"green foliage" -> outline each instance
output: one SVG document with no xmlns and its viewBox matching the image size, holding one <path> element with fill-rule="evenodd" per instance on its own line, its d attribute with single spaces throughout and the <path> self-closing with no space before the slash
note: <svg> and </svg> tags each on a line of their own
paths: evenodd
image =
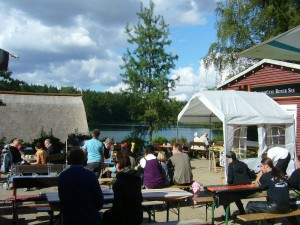
<svg viewBox="0 0 300 225">
<path fill-rule="evenodd" d="M 135 135 L 132 135 L 125 137 L 125 139 L 121 142 L 126 141 L 124 142 L 128 143 L 130 149 L 131 147 L 131 143 L 134 142 L 135 144 L 135 153 L 137 156 L 142 154 L 141 153 L 143 152 L 143 148 L 145 145 L 145 141 L 144 139 L 139 137 Z"/>
<path fill-rule="evenodd" d="M 155 144 L 159 144 L 160 145 L 168 143 L 168 139 L 165 137 L 161 135 L 157 136 L 154 136 L 153 140 L 152 138 L 152 143 Z"/>
<path fill-rule="evenodd" d="M 172 145 L 176 143 L 182 143 L 187 144 L 187 138 L 184 136 L 180 136 L 176 141 L 176 137 L 171 138 L 170 141 L 170 142 Z"/>
<path fill-rule="evenodd" d="M 215 138 L 210 141 L 210 144 L 215 143 L 216 144 L 218 142 L 224 142 L 224 138 L 223 135 L 221 135 Z"/>
<path fill-rule="evenodd" d="M 32 144 L 31 142 L 31 146 L 34 150 L 35 149 L 35 145 L 38 141 L 39 142 L 43 144 L 44 144 L 45 139 L 50 139 L 52 143 L 52 145 L 56 147 L 57 148 L 61 149 L 63 147 L 63 143 L 61 143 L 59 138 L 56 138 L 53 134 L 52 128 L 47 134 L 46 130 L 45 132 L 43 126 L 42 129 L 41 129 L 39 137 L 33 140 Z"/>
<path fill-rule="evenodd" d="M 89 90 L 85 90 L 83 93 L 83 101 L 85 106 L 87 118 L 91 130 L 97 127 L 101 124 L 126 123 L 131 122 L 129 103 L 129 96 L 122 93 L 113 93 L 107 92 L 103 93 Z"/>
<path fill-rule="evenodd" d="M 204 59 L 204 63 L 206 68 L 213 64 L 220 74 L 225 70 L 229 70 L 231 74 L 235 74 L 245 69 L 245 61 L 242 59 L 237 59 L 235 54 L 267 40 L 300 24 L 300 0 L 251 0 L 218 0 L 215 12 L 217 19 L 216 25 L 217 31 L 217 43 L 212 43 L 207 54 Z M 256 62 L 252 60 L 250 63 Z"/>
<path fill-rule="evenodd" d="M 170 91 L 174 89 L 176 80 L 168 78 L 170 71 L 175 68 L 174 61 L 178 59 L 178 55 L 173 55 L 165 51 L 166 47 L 172 43 L 168 38 L 169 34 L 168 26 L 164 21 L 163 16 L 154 16 L 154 4 L 151 0 L 149 8 L 144 8 L 141 3 L 141 10 L 138 14 L 139 20 L 137 24 L 132 29 L 128 24 L 125 28 L 125 32 L 129 35 L 128 43 L 137 48 L 131 50 L 127 49 L 127 51 L 123 56 L 124 63 L 121 67 L 125 72 L 122 74 L 124 81 L 129 87 L 126 92 L 130 97 L 130 103 L 132 119 L 147 125 L 149 132 L 149 140 L 152 141 L 153 130 L 161 129 L 167 126 L 172 119 L 172 112 L 169 104 L 170 100 L 169 95 Z"/>
</svg>

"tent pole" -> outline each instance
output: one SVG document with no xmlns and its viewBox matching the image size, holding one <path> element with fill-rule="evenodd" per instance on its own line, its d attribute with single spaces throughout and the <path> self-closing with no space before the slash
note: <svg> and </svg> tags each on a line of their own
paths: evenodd
<svg viewBox="0 0 300 225">
<path fill-rule="evenodd" d="M 211 136 L 212 134 L 212 129 L 211 120 L 211 116 L 210 114 L 209 121 L 209 125 L 210 129 L 209 134 L 209 139 L 211 142 L 212 138 Z"/>
<path fill-rule="evenodd" d="M 178 141 L 178 122 L 177 120 L 177 124 L 176 135 L 176 144 Z"/>
</svg>

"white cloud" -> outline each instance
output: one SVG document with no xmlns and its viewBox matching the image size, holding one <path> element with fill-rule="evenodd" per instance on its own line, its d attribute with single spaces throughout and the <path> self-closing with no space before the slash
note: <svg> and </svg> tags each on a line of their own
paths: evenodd
<svg viewBox="0 0 300 225">
<path fill-rule="evenodd" d="M 122 86 L 120 74 L 121 56 L 128 46 L 127 37 L 124 30 L 125 24 L 135 25 L 138 19 L 136 14 L 140 8 L 140 0 L 116 0 L 112 1 L 98 0 L 91 0 L 87 2 L 80 0 L 73 0 L 71 5 L 69 1 L 61 0 L 46 0 L 42 1 L 30 0 L 23 1 L 15 0 L 0 1 L 0 47 L 21 56 L 19 60 L 11 59 L 9 66 L 13 73 L 13 77 L 29 83 L 62 86 L 74 86 L 84 89 L 98 86 L 106 90 L 116 90 Z M 172 26 L 197 25 L 206 23 L 205 16 L 213 11 L 216 1 L 196 0 L 154 0 L 156 13 L 164 16 L 166 23 Z M 197 74 L 191 68 L 187 67 L 173 71 L 182 77 L 181 82 L 176 90 L 179 96 L 183 96 L 185 90 L 190 92 L 193 78 L 202 81 Z M 143 0 L 145 6 L 148 6 L 149 0 Z M 191 90 L 197 90 L 196 86 Z"/>
<path fill-rule="evenodd" d="M 170 95 L 173 97 L 179 100 L 189 100 L 189 99 L 195 92 L 214 87 L 216 86 L 216 78 L 217 74 L 213 67 L 211 67 L 207 70 L 206 71 L 203 65 L 203 61 L 201 60 L 199 64 L 199 69 L 196 73 L 191 66 L 177 69 L 173 72 L 172 77 L 173 78 L 180 76 L 180 81 L 176 84 L 176 88 L 175 91 Z"/>
</svg>

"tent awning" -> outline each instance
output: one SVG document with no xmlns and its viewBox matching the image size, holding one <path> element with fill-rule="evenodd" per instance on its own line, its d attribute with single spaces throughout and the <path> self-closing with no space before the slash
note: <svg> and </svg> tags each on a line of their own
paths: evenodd
<svg viewBox="0 0 300 225">
<path fill-rule="evenodd" d="M 238 57 L 244 57 L 260 59 L 265 59 L 265 58 L 285 61 L 300 62 L 300 26 L 298 26 L 288 31 L 268 40 L 260 44 L 256 45 L 237 54 Z"/>
<path fill-rule="evenodd" d="M 290 115 L 284 110 L 272 99 L 263 93 L 227 90 L 225 91 L 203 91 L 195 94 L 189 101 L 179 114 L 178 117 L 178 122 L 184 123 L 215 122 L 221 122 L 229 124 L 245 125 L 252 124 L 293 124 L 294 121 L 293 116 Z"/>
</svg>

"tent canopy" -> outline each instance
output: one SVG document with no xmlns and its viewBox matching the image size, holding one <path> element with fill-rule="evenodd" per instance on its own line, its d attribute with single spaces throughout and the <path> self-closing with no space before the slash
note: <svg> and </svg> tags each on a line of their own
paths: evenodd
<svg viewBox="0 0 300 225">
<path fill-rule="evenodd" d="M 251 124 L 293 124 L 293 117 L 290 115 L 283 109 L 272 99 L 263 93 L 226 90 L 228 91 L 203 91 L 194 95 L 178 115 L 178 122 L 185 123 L 215 122 L 222 122 L 228 124 L 250 125 Z"/>
<path fill-rule="evenodd" d="M 280 60 L 285 61 L 289 61 L 300 62 L 300 26 L 298 26 L 288 31 L 268 40 L 260 44 L 256 45 L 237 54 L 239 58 L 240 57 L 246 57 L 250 58 L 263 59 L 267 58 Z"/>
<path fill-rule="evenodd" d="M 258 158 L 243 159 L 251 169 L 257 169 L 262 154 L 267 148 L 272 146 L 267 146 L 266 139 L 270 131 L 273 126 L 281 125 L 285 127 L 285 148 L 289 150 L 294 160 L 295 156 L 295 131 L 293 115 L 288 114 L 285 110 L 281 108 L 279 104 L 265 94 L 256 92 L 248 92 L 240 91 L 227 90 L 223 91 L 203 91 L 195 94 L 189 101 L 178 115 L 178 123 L 189 123 L 212 122 L 223 122 L 223 126 L 224 148 L 226 153 L 237 148 L 238 147 L 239 154 L 246 150 L 243 146 L 234 146 L 235 129 L 256 125 L 258 134 Z M 289 165 L 292 171 L 294 165 L 292 160 Z M 227 168 L 225 166 L 225 173 L 227 172 Z"/>
</svg>

